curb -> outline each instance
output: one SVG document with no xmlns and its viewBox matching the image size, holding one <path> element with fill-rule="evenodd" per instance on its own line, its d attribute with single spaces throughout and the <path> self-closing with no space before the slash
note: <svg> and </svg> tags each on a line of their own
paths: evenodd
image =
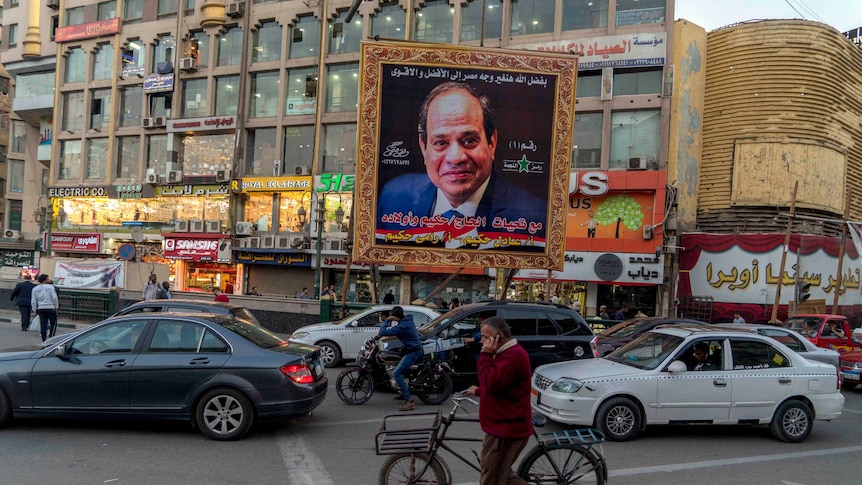
<svg viewBox="0 0 862 485">
<path fill-rule="evenodd" d="M 69 328 L 76 329 L 84 327 L 90 324 L 81 324 L 67 321 L 65 322 L 58 320 L 57 325 L 58 328 Z M 5 322 L 12 323 L 20 325 L 20 320 L 11 318 L 10 317 L 0 316 L 0 322 Z"/>
</svg>

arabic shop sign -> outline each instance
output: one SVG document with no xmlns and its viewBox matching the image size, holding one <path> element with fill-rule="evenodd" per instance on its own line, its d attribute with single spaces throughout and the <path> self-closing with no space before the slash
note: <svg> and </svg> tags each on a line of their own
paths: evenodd
<svg viewBox="0 0 862 485">
<path fill-rule="evenodd" d="M 152 185 L 146 184 L 122 184 L 120 185 L 112 186 L 108 188 L 108 194 L 109 198 L 124 199 L 124 200 L 133 199 L 151 198 L 155 196 L 155 191 Z"/>
<path fill-rule="evenodd" d="M 19 267 L 32 266 L 34 263 L 34 251 L 22 250 L 4 250 L 2 253 L 2 266 L 11 267 Z"/>
<path fill-rule="evenodd" d="M 144 93 L 148 93 L 168 92 L 173 91 L 174 85 L 174 76 L 173 72 L 168 74 L 155 74 L 146 76 L 144 79 L 143 89 Z"/>
<path fill-rule="evenodd" d="M 68 42 L 111 35 L 119 32 L 120 21 L 119 16 L 115 18 L 88 23 L 61 27 L 58 27 L 55 32 L 54 39 L 56 43 Z"/>
<path fill-rule="evenodd" d="M 168 259 L 192 261 L 217 261 L 219 245 L 221 244 L 221 239 L 206 238 L 166 237 L 164 247 L 164 257 Z"/>
<path fill-rule="evenodd" d="M 289 177 L 253 177 L 236 180 L 231 180 L 231 189 L 236 192 L 270 192 L 279 191 L 306 190 L 311 188 L 312 181 L 312 177 L 308 176 L 291 176 Z"/>
<path fill-rule="evenodd" d="M 579 58 L 578 65 L 579 71 L 600 69 L 607 67 L 621 67 L 660 66 L 664 65 L 666 56 L 666 32 L 659 32 L 646 34 L 642 33 L 556 41 L 528 44 L 521 46 L 522 49 L 566 53 L 575 52 L 584 54 Z"/>
<path fill-rule="evenodd" d="M 283 266 L 302 267 L 311 267 L 311 254 L 302 252 L 279 252 L 271 251 L 265 252 L 237 251 L 235 254 L 237 263 L 257 264 Z"/>
<path fill-rule="evenodd" d="M 644 24 L 664 22 L 665 16 L 665 7 L 657 7 L 655 8 L 651 8 L 631 10 L 619 11 L 617 13 L 617 26 Z"/>
<path fill-rule="evenodd" d="M 194 185 L 190 184 L 180 185 L 155 186 L 155 196 L 160 197 L 164 196 L 173 197 L 183 197 L 187 196 L 194 197 L 208 197 L 218 195 L 229 195 L 228 182 L 217 184 L 210 184 Z"/>
<path fill-rule="evenodd" d="M 101 249 L 101 233 L 51 233 L 51 248 L 53 251 L 70 252 L 95 253 L 99 253 Z M 47 247 L 44 240 L 47 238 L 47 233 L 43 233 L 43 247 Z"/>
<path fill-rule="evenodd" d="M 601 283 L 611 282 L 615 284 L 654 285 L 662 284 L 664 275 L 663 271 L 664 267 L 661 257 L 657 257 L 653 254 L 612 253 L 581 252 L 566 252 L 564 258 L 564 271 L 552 271 L 552 280 L 557 282 L 564 281 L 585 281 Z M 548 271 L 541 269 L 520 269 L 513 278 L 520 280 L 547 280 Z"/>
<path fill-rule="evenodd" d="M 321 193 L 330 192 L 352 192 L 354 189 L 354 184 L 355 176 L 352 174 L 331 174 L 327 173 L 314 177 L 314 186 L 315 192 Z"/>
<path fill-rule="evenodd" d="M 194 118 L 170 120 L 167 123 L 167 130 L 169 133 L 174 132 L 193 132 L 228 129 L 236 129 L 236 116 L 214 116 L 216 117 Z"/>
</svg>

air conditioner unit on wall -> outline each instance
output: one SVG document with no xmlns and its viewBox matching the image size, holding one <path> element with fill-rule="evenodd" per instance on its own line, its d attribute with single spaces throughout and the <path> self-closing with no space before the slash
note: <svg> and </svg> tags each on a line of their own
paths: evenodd
<svg viewBox="0 0 862 485">
<path fill-rule="evenodd" d="M 261 247 L 261 238 L 259 237 L 250 237 L 246 243 L 246 247 L 249 248 L 257 249 Z"/>
<path fill-rule="evenodd" d="M 204 221 L 202 220 L 190 220 L 190 227 L 189 231 L 192 232 L 199 233 L 203 233 L 205 230 Z"/>
<path fill-rule="evenodd" d="M 301 166 L 297 166 L 295 170 L 295 174 L 298 175 L 310 175 L 311 171 L 310 167 L 303 165 Z"/>
<path fill-rule="evenodd" d="M 287 235 L 277 235 L 275 238 L 274 248 L 279 249 L 291 249 L 291 236 Z"/>
<path fill-rule="evenodd" d="M 230 17 L 235 18 L 241 17 L 244 13 L 244 2 L 238 1 L 234 1 L 226 4 L 226 15 Z"/>
<path fill-rule="evenodd" d="M 197 68 L 197 62 L 195 58 L 191 57 L 180 58 L 180 71 L 195 71 Z"/>
<path fill-rule="evenodd" d="M 628 163 L 627 170 L 646 170 L 648 161 L 646 157 L 632 157 L 628 159 Z"/>
<path fill-rule="evenodd" d="M 189 232 L 189 220 L 175 220 L 174 223 L 174 231 L 177 232 Z"/>
<path fill-rule="evenodd" d="M 262 235 L 260 245 L 261 248 L 275 248 L 275 242 L 276 236 L 271 234 L 267 235 Z"/>
<path fill-rule="evenodd" d="M 222 233 L 221 224 L 221 220 L 206 220 L 206 233 Z"/>
<path fill-rule="evenodd" d="M 216 182 L 227 182 L 231 180 L 232 174 L 231 170 L 217 170 L 216 173 Z"/>
<path fill-rule="evenodd" d="M 183 175 L 182 171 L 177 170 L 173 170 L 168 172 L 168 180 L 167 178 L 168 183 L 181 183 L 183 179 Z"/>
<path fill-rule="evenodd" d="M 20 235 L 19 231 L 11 229 L 7 229 L 4 233 L 4 237 L 7 238 L 13 239 L 17 239 L 21 236 Z"/>
<path fill-rule="evenodd" d="M 46 2 L 46 6 L 54 10 L 58 10 L 59 8 L 59 4 L 60 0 L 47 0 Z"/>
<path fill-rule="evenodd" d="M 254 227 L 253 223 L 249 222 L 242 221 L 236 223 L 235 230 L 235 235 L 250 236 L 254 234 Z"/>
</svg>

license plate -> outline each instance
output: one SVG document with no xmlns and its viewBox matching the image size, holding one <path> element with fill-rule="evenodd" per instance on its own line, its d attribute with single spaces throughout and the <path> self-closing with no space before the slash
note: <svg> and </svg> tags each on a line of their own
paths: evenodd
<svg viewBox="0 0 862 485">
<path fill-rule="evenodd" d="M 313 372 L 315 376 L 316 377 L 320 377 L 323 373 L 324 372 L 323 365 L 318 361 L 314 361 L 312 364 Z"/>
<path fill-rule="evenodd" d="M 847 380 L 858 381 L 860 381 L 860 372 L 856 371 L 843 371 L 842 373 L 842 377 Z"/>
</svg>

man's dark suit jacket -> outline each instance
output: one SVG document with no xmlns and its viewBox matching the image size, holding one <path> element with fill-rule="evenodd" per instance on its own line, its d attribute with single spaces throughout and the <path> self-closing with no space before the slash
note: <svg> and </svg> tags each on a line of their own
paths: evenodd
<svg viewBox="0 0 862 485">
<path fill-rule="evenodd" d="M 485 225 L 477 228 L 479 234 L 496 235 L 532 235 L 540 245 L 532 248 L 522 247 L 512 247 L 507 249 L 534 251 L 543 251 L 547 225 L 547 202 L 537 197 L 525 189 L 507 181 L 496 173 L 492 173 L 489 183 L 476 211 L 476 217 L 485 217 Z M 397 213 L 405 215 L 412 211 L 414 216 L 432 216 L 436 201 L 437 190 L 426 174 L 406 174 L 387 183 L 378 198 L 377 215 L 377 237 L 382 240 L 381 231 L 393 231 L 408 230 L 417 226 L 405 226 L 399 223 L 382 223 L 383 215 Z M 531 234 L 527 229 L 510 231 L 493 227 L 494 219 L 500 217 L 512 222 L 524 217 L 528 224 L 532 222 L 541 223 L 541 229 Z"/>
<path fill-rule="evenodd" d="M 31 294 L 32 290 L 36 285 L 29 280 L 24 280 L 16 285 L 11 294 L 11 300 L 15 302 L 16 305 L 29 307 L 31 304 Z"/>
</svg>

